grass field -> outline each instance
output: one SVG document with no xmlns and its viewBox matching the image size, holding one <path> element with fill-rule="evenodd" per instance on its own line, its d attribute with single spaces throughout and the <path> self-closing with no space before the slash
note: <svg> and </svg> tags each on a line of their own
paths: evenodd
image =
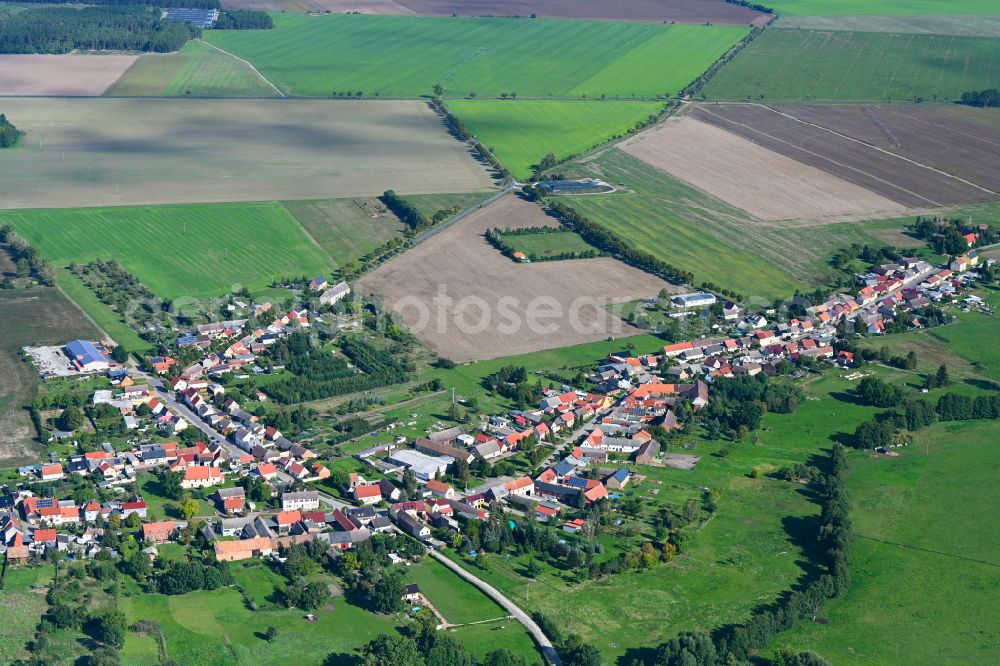
<svg viewBox="0 0 1000 666">
<path fill-rule="evenodd" d="M 943 35 L 993 37 L 1000 37 L 1000 14 L 970 16 L 966 15 L 910 16 L 782 16 L 772 27 L 782 29 L 805 29 L 841 31 L 930 34 Z"/>
<path fill-rule="evenodd" d="M 25 134 L 17 148 L 0 153 L 0 208 L 59 208 L 248 201 L 273 201 L 381 195 L 388 188 L 402 195 L 415 194 L 481 192 L 496 185 L 485 166 L 471 157 L 468 146 L 449 135 L 440 118 L 422 101 L 99 98 L 11 98 L 1 101 L 5 114 Z"/>
<path fill-rule="evenodd" d="M 28 656 L 25 645 L 34 635 L 35 628 L 48 606 L 44 592 L 37 592 L 31 589 L 33 585 L 45 586 L 45 578 L 51 579 L 51 570 L 40 568 L 19 568 L 8 571 L 4 590 L 0 594 L 0 600 L 4 607 L 4 620 L 0 625 L 0 662 L 8 664 Z"/>
<path fill-rule="evenodd" d="M 596 249 L 575 232 L 567 231 L 549 233 L 505 236 L 505 240 L 517 251 L 521 251 L 530 257 L 534 256 L 543 257 L 569 252 L 581 253 Z"/>
<path fill-rule="evenodd" d="M 476 588 L 463 580 L 456 574 L 435 560 L 428 558 L 424 561 L 406 569 L 406 582 L 417 584 L 424 595 L 437 609 L 450 624 L 463 624 L 505 617 L 505 611 Z"/>
<path fill-rule="evenodd" d="M 519 179 L 531 176 L 532 168 L 548 153 L 553 153 L 557 159 L 564 159 L 624 134 L 639 122 L 659 113 L 663 107 L 659 103 L 588 101 L 565 102 L 543 101 L 454 100 L 447 105 L 453 112 Z"/>
<path fill-rule="evenodd" d="M 125 321 L 121 315 L 99 300 L 92 290 L 85 285 L 82 281 L 66 268 L 57 268 L 55 272 L 55 278 L 57 286 L 103 330 L 108 336 L 131 352 L 143 352 L 152 350 L 150 343 L 142 339 Z"/>
<path fill-rule="evenodd" d="M 963 92 L 997 87 L 1000 83 L 1000 41 L 984 38 L 910 34 L 833 32 L 809 30 L 767 30 L 729 64 L 717 73 L 705 87 L 704 94 L 711 99 L 740 99 L 787 100 L 810 99 L 845 100 L 909 100 L 920 97 L 926 100 L 957 99 Z"/>
<path fill-rule="evenodd" d="M 887 15 L 892 16 L 952 15 L 983 15 L 1000 13 L 1000 6 L 992 0 L 769 0 L 768 6 L 780 14 L 811 16 Z"/>
<path fill-rule="evenodd" d="M 31 364 L 23 361 L 20 348 L 25 345 L 62 344 L 76 338 L 98 339 L 99 334 L 74 305 L 53 288 L 0 290 L 0 387 L 0 465 L 11 466 L 38 461 L 44 450 L 32 442 L 35 431 L 27 410 L 37 392 L 39 379 Z"/>
<path fill-rule="evenodd" d="M 443 84 L 449 97 L 462 97 L 471 93 L 492 98 L 511 91 L 522 97 L 620 97 L 673 95 L 689 84 L 749 31 L 741 26 L 700 26 L 549 20 L 520 20 L 485 18 L 427 18 L 356 15 L 307 16 L 291 14 L 274 14 L 275 29 L 267 31 L 207 31 L 205 40 L 253 63 L 267 78 L 291 95 L 325 97 L 337 93 L 361 91 L 366 97 L 415 97 L 431 95 L 434 84 Z"/>
<path fill-rule="evenodd" d="M 221 295 L 245 285 L 251 289 L 265 286 L 275 278 L 326 273 L 332 266 L 332 260 L 308 240 L 294 219 L 279 203 L 262 203 L 13 211 L 0 212 L 0 223 L 11 223 L 32 244 L 52 260 L 62 265 L 114 258 L 160 296 L 167 299 Z"/>
<path fill-rule="evenodd" d="M 278 93 L 246 64 L 199 40 L 188 42 L 179 52 L 170 54 L 148 54 L 141 57 L 107 92 L 108 96 L 195 97 L 277 97 Z"/>
</svg>

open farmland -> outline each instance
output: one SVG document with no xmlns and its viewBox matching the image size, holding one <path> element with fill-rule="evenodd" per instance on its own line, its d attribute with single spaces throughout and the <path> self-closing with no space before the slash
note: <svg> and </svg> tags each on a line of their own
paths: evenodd
<svg viewBox="0 0 1000 666">
<path fill-rule="evenodd" d="M 780 14 L 807 16 L 846 16 L 861 15 L 884 16 L 968 15 L 983 15 L 1000 13 L 1000 6 L 992 0 L 769 0 L 767 4 Z"/>
<path fill-rule="evenodd" d="M 476 135 L 517 178 L 527 178 L 544 155 L 551 152 L 560 160 L 579 153 L 623 134 L 648 117 L 660 113 L 663 104 L 651 102 L 454 100 L 448 103 L 449 109 Z"/>
<path fill-rule="evenodd" d="M 269 11 L 329 11 L 335 13 L 359 12 L 365 14 L 419 15 L 428 16 L 508 16 L 639 21 L 734 25 L 762 25 L 770 18 L 767 14 L 719 0 L 634 0 L 612 3 L 601 0 L 548 0 L 543 4 L 522 0 L 505 1 L 501 0 L 224 0 L 223 7 L 238 9 L 261 9 Z"/>
<path fill-rule="evenodd" d="M 520 264 L 513 263 L 488 244 L 483 235 L 490 227 L 512 227 L 552 226 L 554 221 L 539 208 L 510 194 L 381 266 L 356 284 L 358 292 L 380 294 L 388 308 L 399 312 L 414 334 L 437 353 L 457 361 L 482 360 L 638 333 L 604 308 L 612 299 L 629 300 L 654 296 L 669 284 L 611 258 Z M 441 303 L 440 295 L 451 299 L 451 303 Z"/>
<path fill-rule="evenodd" d="M 749 140 L 689 117 L 671 120 L 620 144 L 622 150 L 710 194 L 763 220 L 772 220 L 845 216 L 881 216 L 904 211 L 903 206 L 858 186 L 762 147 Z"/>
<path fill-rule="evenodd" d="M 39 379 L 32 366 L 22 360 L 20 348 L 25 345 L 61 344 L 76 338 L 99 339 L 100 334 L 74 305 L 55 288 L 0 290 L 0 376 L 3 380 L 0 384 L 0 464 L 7 466 L 34 462 L 41 452 L 30 442 L 36 433 L 26 408 L 34 399 Z"/>
<path fill-rule="evenodd" d="M 904 205 L 914 207 L 933 207 L 951 204 L 985 202 L 1000 198 L 995 188 L 996 175 L 986 178 L 983 174 L 997 174 L 1000 167 L 988 154 L 997 149 L 996 132 L 987 132 L 986 128 L 969 133 L 958 122 L 953 130 L 934 127 L 936 121 L 953 123 L 958 117 L 932 115 L 925 121 L 909 113 L 909 106 L 899 115 L 883 114 L 881 110 L 851 110 L 819 108 L 799 111 L 804 119 L 761 105 L 702 105 L 694 110 L 693 116 L 799 162 L 812 166 Z M 873 144 L 820 127 L 808 120 L 826 121 L 828 115 L 831 125 L 872 137 L 873 132 L 880 133 Z M 977 184 L 957 174 L 951 175 L 944 169 L 951 169 L 987 182 L 993 180 L 992 187 Z M 964 156 L 986 156 L 984 165 L 963 165 Z M 946 146 L 948 155 L 932 155 L 936 147 Z M 902 140 L 894 134 L 892 126 L 897 126 L 908 139 Z M 926 138 L 926 133 L 938 133 L 942 139 Z M 887 143 L 888 149 L 880 149 L 877 145 Z M 894 143 L 904 146 L 897 150 Z"/>
<path fill-rule="evenodd" d="M 126 99 L 38 100 L 24 98 L 1 101 L 6 114 L 25 134 L 22 148 L 0 154 L 0 208 L 29 208 L 300 199 L 377 195 L 390 188 L 402 194 L 484 191 L 493 185 L 485 168 L 470 156 L 468 148 L 448 135 L 439 118 L 423 103 L 410 101 L 380 102 L 359 101 Z"/>
<path fill-rule="evenodd" d="M 38 54 L 22 55 L 0 54 L 0 96 L 100 96 L 138 59 L 133 55 L 86 55 L 70 54 L 60 55 Z"/>
<path fill-rule="evenodd" d="M 1000 14 L 989 16 L 799 16 L 782 16 L 780 20 L 773 24 L 773 28 L 833 31 L 902 33 L 965 36 L 1000 37 Z"/>
<path fill-rule="evenodd" d="M 1000 41 L 990 38 L 933 35 L 774 29 L 766 31 L 712 78 L 702 91 L 710 99 L 799 100 L 911 100 L 917 98 L 928 100 L 958 99 L 964 91 L 1000 87 Z"/>
<path fill-rule="evenodd" d="M 443 84 L 447 97 L 462 97 L 472 93 L 489 98 L 512 92 L 521 97 L 652 97 L 674 94 L 691 83 L 750 30 L 740 26 L 703 26 L 549 20 L 520 20 L 485 18 L 427 18 L 350 15 L 308 16 L 286 14 L 274 16 L 275 29 L 264 31 L 211 31 L 203 39 L 253 63 L 264 75 L 290 95 L 327 97 L 339 93 L 362 94 L 367 97 L 418 97 L 431 95 L 434 84 Z M 539 45 L 544 45 L 546 57 L 540 57 Z"/>
<path fill-rule="evenodd" d="M 291 214 L 278 203 L 261 203 L 11 211 L 0 212 L 0 224 L 10 223 L 35 247 L 57 264 L 82 263 L 97 259 L 116 259 L 160 297 L 169 299 L 221 295 L 245 285 L 251 289 L 265 286 L 277 278 L 327 273 L 334 262 L 307 238 Z"/>
<path fill-rule="evenodd" d="M 179 52 L 167 54 L 146 54 L 139 58 L 107 93 L 112 96 L 135 97 L 278 97 L 278 92 L 247 64 L 199 40 L 194 40 L 187 43 Z"/>
</svg>

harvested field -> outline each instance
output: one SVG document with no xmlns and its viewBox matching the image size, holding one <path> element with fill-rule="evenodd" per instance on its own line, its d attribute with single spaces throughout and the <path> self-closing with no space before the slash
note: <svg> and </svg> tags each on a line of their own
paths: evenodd
<svg viewBox="0 0 1000 666">
<path fill-rule="evenodd" d="M 32 208 L 307 199 L 377 195 L 390 188 L 402 194 L 485 191 L 494 184 L 485 168 L 470 156 L 468 147 L 449 136 L 441 121 L 423 102 L 411 101 L 229 100 L 138 99 L 34 100 L 25 98 L 0 101 L 8 117 L 25 133 L 22 148 L 0 154 L 0 208 Z"/>
<path fill-rule="evenodd" d="M 520 264 L 513 263 L 489 245 L 482 235 L 491 227 L 520 227 L 551 226 L 554 220 L 543 213 L 539 207 L 510 195 L 475 213 L 372 272 L 356 284 L 358 292 L 381 294 L 387 307 L 401 313 L 410 330 L 437 353 L 457 361 L 482 360 L 640 333 L 609 313 L 603 305 L 616 300 L 627 301 L 654 296 L 669 284 L 611 258 Z M 446 295 L 451 301 L 438 307 L 439 295 Z"/>
<path fill-rule="evenodd" d="M 536 16 L 550 18 L 595 19 L 703 24 L 707 22 L 724 25 L 766 25 L 770 15 L 720 0 L 630 0 L 626 2 L 608 2 L 604 0 L 551 0 L 541 3 L 523 0 L 242 0 L 224 0 L 223 7 L 295 11 L 298 5 L 312 6 L 337 13 L 356 12 L 371 14 L 413 14 L 429 16 Z"/>
<path fill-rule="evenodd" d="M 38 54 L 22 55 L 2 54 L 0 58 L 0 96 L 101 96 L 138 58 L 133 55 L 82 55 L 72 54 L 60 55 Z"/>
<path fill-rule="evenodd" d="M 877 216 L 903 212 L 903 206 L 821 170 L 764 148 L 747 139 L 689 117 L 670 121 L 620 144 L 622 150 L 706 192 L 763 220 L 857 216 Z"/>
<path fill-rule="evenodd" d="M 821 126 L 942 171 L 990 190 L 1000 191 L 1000 160 L 996 157 L 1000 149 L 1000 111 L 962 107 L 922 106 L 895 106 L 831 106 L 781 107 L 781 111 L 803 121 Z"/>
<path fill-rule="evenodd" d="M 930 207 L 997 200 L 998 196 L 993 188 L 981 186 L 922 162 L 931 156 L 918 145 L 930 139 L 920 134 L 919 124 L 906 135 L 914 139 L 913 158 L 898 150 L 883 150 L 859 140 L 827 130 L 766 106 L 745 104 L 700 106 L 694 110 L 693 116 L 758 144 L 763 147 L 819 169 L 909 207 Z M 883 139 L 894 143 L 893 134 L 874 111 L 870 114 L 865 123 L 856 123 L 870 137 L 875 130 L 884 134 Z M 950 142 L 945 144 L 949 153 L 965 150 L 979 154 L 990 147 L 975 148 L 975 144 L 983 142 L 976 136 L 963 136 L 962 141 L 969 144 L 969 148 L 952 150 Z M 812 111 L 813 115 L 858 119 L 858 115 L 832 108 Z M 996 171 L 998 167 L 994 158 L 987 158 L 987 166 L 958 167 L 964 172 Z M 956 166 L 960 160 L 953 162 L 950 155 L 933 160 Z"/>
<path fill-rule="evenodd" d="M 43 450 L 32 443 L 35 432 L 27 408 L 34 398 L 38 387 L 38 377 L 31 365 L 22 361 L 20 348 L 25 345 L 43 345 L 62 344 L 74 338 L 100 339 L 100 334 L 76 307 L 55 288 L 0 290 L 0 463 L 3 467 L 37 461 Z"/>
</svg>

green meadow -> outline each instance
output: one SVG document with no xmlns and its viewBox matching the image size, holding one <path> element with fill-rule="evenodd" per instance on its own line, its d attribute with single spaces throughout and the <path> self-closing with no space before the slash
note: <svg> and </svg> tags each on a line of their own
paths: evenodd
<svg viewBox="0 0 1000 666">
<path fill-rule="evenodd" d="M 227 204 L 9 211 L 0 212 L 0 224 L 10 223 L 35 247 L 57 264 L 82 263 L 97 259 L 116 259 L 161 298 L 201 297 L 225 294 L 241 287 L 260 288 L 281 277 L 321 274 L 332 268 L 333 260 L 307 238 L 293 217 L 278 203 Z"/>
<path fill-rule="evenodd" d="M 563 101 L 455 100 L 448 103 L 449 108 L 483 144 L 492 150 L 498 159 L 518 178 L 528 178 L 533 168 L 549 152 L 561 160 L 621 136 L 652 115 L 658 115 L 664 105 L 651 102 Z"/>
<path fill-rule="evenodd" d="M 779 14 L 806 16 L 841 16 L 864 15 L 881 16 L 968 15 L 983 15 L 1000 13 L 1000 6 L 992 0 L 769 0 L 766 4 Z"/>
<path fill-rule="evenodd" d="M 266 31 L 207 31 L 203 39 L 253 63 L 267 78 L 291 95 L 323 97 L 361 91 L 365 97 L 429 97 L 435 84 L 444 85 L 448 97 L 480 96 L 493 97 L 512 92 L 521 97 L 651 97 L 678 93 L 749 32 L 747 27 L 678 25 L 552 20 L 345 15 L 314 16 L 274 14 L 275 29 Z"/>
<path fill-rule="evenodd" d="M 568 231 L 559 231 L 550 233 L 515 235 L 505 236 L 505 240 L 517 251 L 521 251 L 530 257 L 535 256 L 544 258 L 549 255 L 557 255 L 561 253 L 572 252 L 580 253 L 594 250 L 595 248 L 589 244 L 580 236 L 574 232 Z"/>
<path fill-rule="evenodd" d="M 702 92 L 710 99 L 811 100 L 911 100 L 919 97 L 929 101 L 958 99 L 963 92 L 997 87 L 1000 83 L 1000 41 L 993 38 L 911 34 L 806 30 L 767 30 L 711 79 Z"/>
<path fill-rule="evenodd" d="M 174 97 L 277 97 L 278 93 L 246 64 L 200 40 L 191 40 L 179 52 L 168 54 L 149 54 L 141 56 L 105 94 L 109 96 Z"/>
</svg>

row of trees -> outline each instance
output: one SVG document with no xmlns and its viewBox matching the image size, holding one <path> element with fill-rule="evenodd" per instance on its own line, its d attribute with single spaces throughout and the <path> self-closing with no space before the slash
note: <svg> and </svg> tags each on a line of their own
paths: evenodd
<svg viewBox="0 0 1000 666">
<path fill-rule="evenodd" d="M 576 211 L 560 202 L 550 202 L 549 207 L 563 222 L 568 228 L 578 233 L 586 241 L 598 249 L 613 255 L 628 264 L 672 282 L 694 284 L 694 274 L 665 262 L 649 253 L 635 248 L 602 226 L 591 221 Z"/>
<path fill-rule="evenodd" d="M 481 660 L 466 650 L 466 646 L 444 632 L 436 630 L 433 616 L 426 614 L 420 616 L 418 622 L 406 628 L 402 634 L 382 634 L 367 644 L 362 651 L 361 666 L 526 666 L 525 659 L 504 648 L 490 651 Z M 331 655 L 330 664 L 341 655 Z"/>
<path fill-rule="evenodd" d="M 398 195 L 392 190 L 386 190 L 380 198 L 378 199 L 391 211 L 407 226 L 412 233 L 426 228 L 431 225 L 428 218 L 415 206 Z"/>
<path fill-rule="evenodd" d="M 49 7 L 32 8 L 12 15 L 0 22 L 0 53 L 66 53 L 76 50 L 118 50 L 160 52 L 177 51 L 189 40 L 200 36 L 200 30 L 189 23 L 163 20 L 156 8 L 142 6 L 84 7 L 83 8 Z"/>
<path fill-rule="evenodd" d="M 948 393 L 941 396 L 935 406 L 922 399 L 910 400 L 901 405 L 903 411 L 891 410 L 877 415 L 872 419 L 861 424 L 856 429 L 854 435 L 854 445 L 858 448 L 868 450 L 888 447 L 897 442 L 901 429 L 912 433 L 937 421 L 1000 419 L 1000 393 L 972 396 L 954 393 Z"/>
<path fill-rule="evenodd" d="M 273 20 L 270 15 L 262 11 L 236 10 L 221 12 L 215 25 L 215 29 L 230 30 L 272 29 L 274 27 Z"/>
<path fill-rule="evenodd" d="M 986 89 L 981 91 L 976 91 L 966 92 L 962 94 L 960 100 L 962 104 L 977 107 L 995 108 L 1000 106 L 1000 90 L 994 89 Z"/>
<path fill-rule="evenodd" d="M 438 83 L 435 87 L 435 96 L 431 101 L 431 106 L 444 117 L 449 128 L 456 136 L 462 140 L 470 143 L 479 154 L 481 158 L 493 167 L 502 178 L 510 179 L 512 174 L 492 153 L 487 147 L 481 144 L 475 136 L 447 107 L 441 100 L 441 96 L 445 90 Z"/>
<path fill-rule="evenodd" d="M 42 284 L 51 286 L 54 282 L 52 267 L 42 255 L 17 233 L 11 224 L 0 225 L 0 249 L 5 249 L 15 263 L 18 277 L 27 277 L 32 276 Z M 0 128 L 2 128 L 3 115 L 0 115 Z"/>
<path fill-rule="evenodd" d="M 847 465 L 845 449 L 838 444 L 832 449 L 827 473 L 811 485 L 822 497 L 820 525 L 816 535 L 817 551 L 822 553 L 820 564 L 821 572 L 800 590 L 791 591 L 775 604 L 755 611 L 746 623 L 720 629 L 713 635 L 703 632 L 686 632 L 659 646 L 652 664 L 656 666 L 687 666 L 693 664 L 708 666 L 744 662 L 767 645 L 780 633 L 790 628 L 800 619 L 814 618 L 826 599 L 842 596 L 850 587 L 849 556 L 851 540 L 851 528 L 844 486 L 844 475 Z M 783 654 L 781 664 L 824 664 L 823 660 L 809 656 L 787 658 Z"/>
<path fill-rule="evenodd" d="M 4 114 L 0 113 L 0 148 L 6 148 L 14 146 L 19 140 L 20 134 L 16 127 L 8 120 Z"/>
</svg>

